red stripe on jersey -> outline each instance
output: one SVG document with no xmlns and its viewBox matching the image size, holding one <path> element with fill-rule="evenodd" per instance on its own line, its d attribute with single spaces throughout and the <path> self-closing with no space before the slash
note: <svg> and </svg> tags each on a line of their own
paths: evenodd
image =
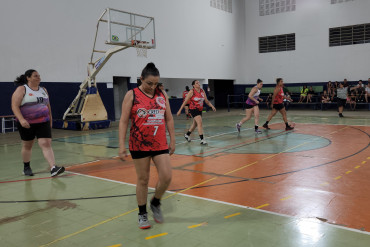
<svg viewBox="0 0 370 247">
<path fill-rule="evenodd" d="M 166 104 L 166 99 L 162 91 L 157 88 L 154 95 L 152 98 L 143 93 L 139 88 L 133 89 L 134 98 L 130 116 L 131 120 L 130 136 L 129 141 L 129 151 L 159 151 L 168 149 L 166 134 L 165 116 Z"/>
<path fill-rule="evenodd" d="M 189 107 L 189 109 L 197 109 L 201 111 L 202 111 L 203 107 L 203 102 L 205 98 L 205 94 L 203 90 L 204 89 L 200 89 L 200 92 L 197 92 L 194 88 L 193 90 L 193 94 L 190 100 Z"/>
</svg>

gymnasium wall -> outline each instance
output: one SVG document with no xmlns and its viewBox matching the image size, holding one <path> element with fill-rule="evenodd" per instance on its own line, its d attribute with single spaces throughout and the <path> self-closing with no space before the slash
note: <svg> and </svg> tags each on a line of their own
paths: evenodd
<svg viewBox="0 0 370 247">
<path fill-rule="evenodd" d="M 55 0 L 4 0 L 0 9 L 0 29 L 2 33 L 0 43 L 0 51 L 2 55 L 0 62 L 0 82 L 14 81 L 15 76 L 30 68 L 34 68 L 39 71 L 43 81 L 54 82 L 79 82 L 85 78 L 93 44 L 97 21 L 104 9 L 109 7 L 154 17 L 156 35 L 157 49 L 148 51 L 148 58 L 137 58 L 135 48 L 130 48 L 113 55 L 97 77 L 97 81 L 112 82 L 113 76 L 122 76 L 137 77 L 146 63 L 153 61 L 160 70 L 162 77 L 171 78 L 230 78 L 237 79 L 239 69 L 236 65 L 243 56 L 238 50 L 243 41 L 244 35 L 241 31 L 244 24 L 244 2 L 239 0 L 233 0 L 233 14 L 209 6 L 211 1 L 188 0 L 184 1 L 176 0 L 82 0 L 78 1 L 72 0 L 59 1 Z"/>
<path fill-rule="evenodd" d="M 245 15 L 246 51 L 245 55 L 247 58 L 243 73 L 248 82 L 255 82 L 257 78 L 261 78 L 265 83 L 274 83 L 276 77 L 283 77 L 286 83 L 337 81 L 341 81 L 345 78 L 352 81 L 370 77 L 370 43 L 365 44 L 329 47 L 329 28 L 350 25 L 370 23 L 370 0 L 356 0 L 332 5 L 330 0 L 296 0 L 296 11 L 263 16 L 259 16 L 259 0 L 245 1 Z M 296 33 L 296 51 L 266 53 L 258 54 L 258 37 L 283 34 Z"/>
<path fill-rule="evenodd" d="M 87 77 L 87 63 L 89 62 L 92 50 L 97 21 L 105 8 L 109 7 L 154 17 L 155 21 L 156 41 L 157 45 L 156 49 L 148 51 L 148 58 L 137 58 L 135 48 L 130 48 L 113 55 L 97 76 L 97 82 L 105 82 L 104 87 L 108 87 L 108 95 L 113 81 L 113 76 L 130 77 L 133 82 L 139 77 L 142 69 L 148 62 L 154 62 L 158 67 L 163 78 L 227 78 L 242 81 L 241 65 L 244 57 L 240 50 L 244 37 L 244 1 L 234 0 L 232 14 L 209 6 L 211 1 L 188 0 L 184 1 L 176 0 L 69 0 L 58 1 L 54 0 L 3 0 L 0 10 L 0 28 L 1 32 L 0 47 L 0 89 L 2 105 L 0 109 L 0 115 L 10 114 L 10 97 L 15 88 L 11 83 L 16 77 L 31 68 L 38 70 L 51 96 L 62 91 L 66 97 L 59 98 L 62 102 L 57 102 L 52 98 L 52 106 L 57 118 L 61 118 L 61 114 L 77 94 L 76 86 Z M 170 94 L 178 91 L 177 82 L 172 85 L 168 85 L 171 89 Z M 109 113 L 114 105 L 105 105 Z M 99 29 L 106 33 L 108 29 Z M 181 93 L 185 85 L 181 85 Z M 113 98 L 113 92 L 108 96 Z"/>
</svg>

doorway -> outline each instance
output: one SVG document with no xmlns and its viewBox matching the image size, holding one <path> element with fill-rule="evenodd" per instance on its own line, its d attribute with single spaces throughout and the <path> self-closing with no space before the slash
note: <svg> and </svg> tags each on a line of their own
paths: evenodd
<svg viewBox="0 0 370 247">
<path fill-rule="evenodd" d="M 211 91 L 210 93 L 214 95 L 214 104 L 216 108 L 227 108 L 227 95 L 233 95 L 234 93 L 234 80 L 227 80 L 209 79 L 209 84 Z"/>
<path fill-rule="evenodd" d="M 130 78 L 128 77 L 113 76 L 113 90 L 114 100 L 115 120 L 117 121 L 120 119 L 122 110 L 122 102 L 126 93 L 127 93 L 128 89 L 128 85 L 130 82 Z"/>
</svg>

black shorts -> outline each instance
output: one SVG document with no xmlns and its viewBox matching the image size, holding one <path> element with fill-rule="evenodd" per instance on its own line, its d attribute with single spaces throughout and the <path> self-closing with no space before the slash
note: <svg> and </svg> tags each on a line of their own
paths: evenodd
<svg viewBox="0 0 370 247">
<path fill-rule="evenodd" d="M 185 106 L 189 107 L 189 104 L 185 105 Z"/>
<path fill-rule="evenodd" d="M 285 108 L 284 104 L 273 104 L 273 108 L 279 111 L 283 109 L 284 108 Z"/>
<path fill-rule="evenodd" d="M 134 159 L 139 159 L 147 157 L 152 157 L 163 154 L 168 154 L 169 152 L 169 150 L 167 148 L 166 150 L 154 151 L 130 151 L 133 160 Z"/>
<path fill-rule="evenodd" d="M 245 106 L 246 109 L 251 109 L 256 106 L 257 106 L 259 105 L 254 105 L 246 104 L 246 108 Z"/>
<path fill-rule="evenodd" d="M 202 116 L 202 111 L 197 109 L 189 109 L 189 112 L 193 118 L 194 118 L 199 115 L 200 116 Z"/>
<path fill-rule="evenodd" d="M 346 104 L 347 100 L 345 99 L 338 98 L 337 101 L 338 108 L 339 107 L 344 107 Z"/>
<path fill-rule="evenodd" d="M 30 128 L 23 128 L 19 122 L 17 122 L 17 127 L 22 140 L 25 141 L 30 141 L 35 139 L 35 136 L 37 139 L 42 138 L 52 138 L 51 131 L 50 121 L 47 121 L 47 122 L 32 124 L 30 124 Z"/>
</svg>

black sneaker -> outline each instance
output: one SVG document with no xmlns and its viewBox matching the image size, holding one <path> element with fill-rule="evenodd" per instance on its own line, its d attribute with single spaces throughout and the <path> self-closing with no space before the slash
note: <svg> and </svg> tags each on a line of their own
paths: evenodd
<svg viewBox="0 0 370 247">
<path fill-rule="evenodd" d="M 265 123 L 262 127 L 266 129 L 271 129 L 267 126 L 269 125 Z"/>
<path fill-rule="evenodd" d="M 339 117 L 344 117 L 342 113 L 339 113 Z"/>
<path fill-rule="evenodd" d="M 23 174 L 26 176 L 34 176 L 34 175 L 30 166 L 29 166 L 25 168 L 24 167 Z"/>
<path fill-rule="evenodd" d="M 55 166 L 51 171 L 51 177 L 57 176 L 58 175 L 64 172 L 66 170 L 64 169 L 66 168 L 62 167 Z"/>
<path fill-rule="evenodd" d="M 286 126 L 285 130 L 287 131 L 295 129 L 294 128 L 294 127 L 287 125 L 289 126 Z"/>
</svg>

